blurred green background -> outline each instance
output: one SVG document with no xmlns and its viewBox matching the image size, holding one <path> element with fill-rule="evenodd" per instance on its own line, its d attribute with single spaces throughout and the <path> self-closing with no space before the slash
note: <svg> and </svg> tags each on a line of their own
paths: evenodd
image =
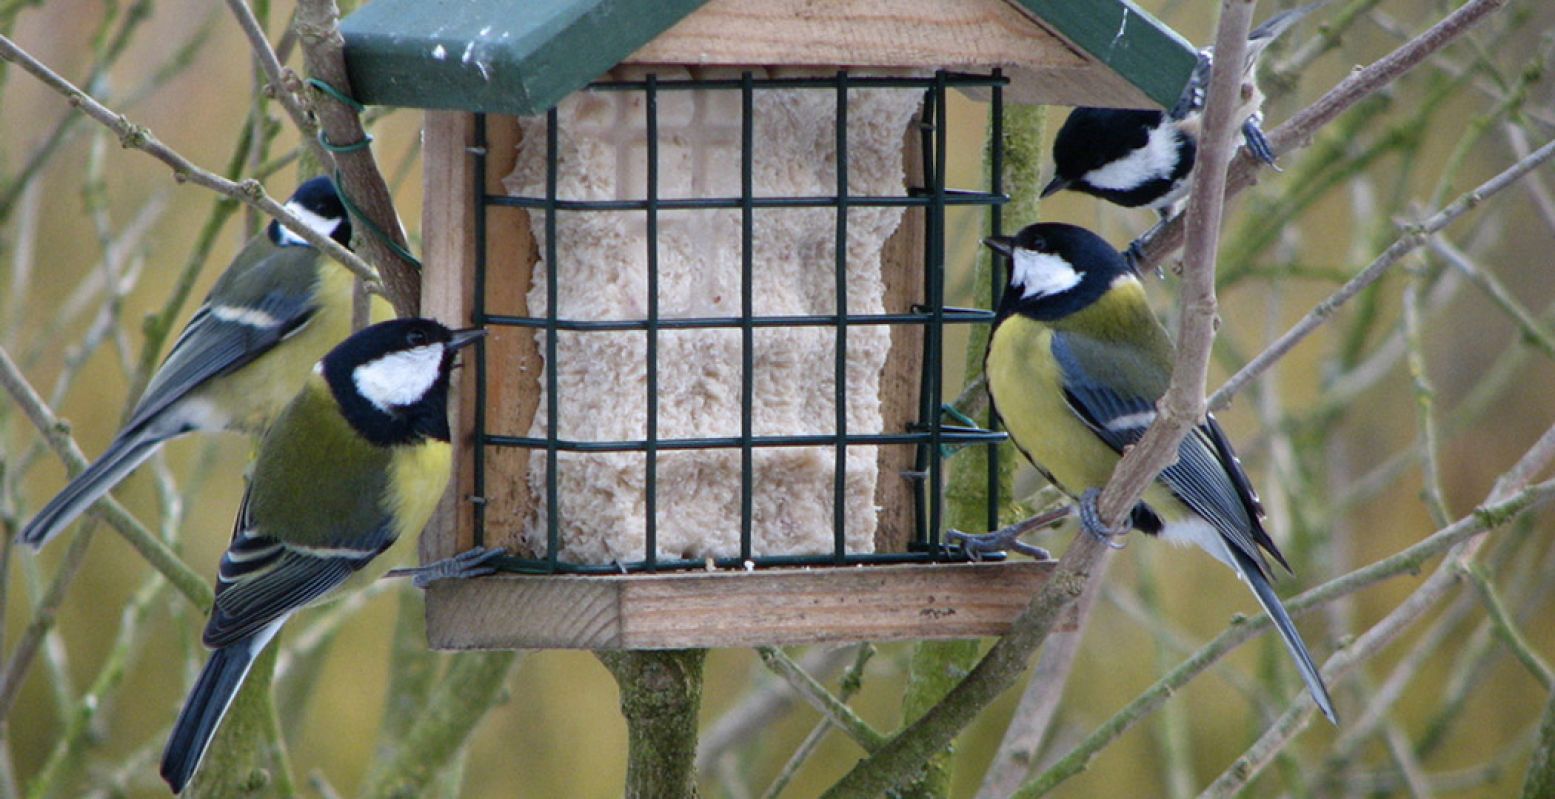
<svg viewBox="0 0 1555 799">
<path fill-rule="evenodd" d="M 1529 80 L 1520 113 L 1491 116 L 1458 165 L 1454 151 L 1528 70 L 1547 66 L 1555 7 L 1541 0 L 1517 0 L 1475 34 L 1370 102 L 1365 122 L 1286 158 L 1228 212 L 1221 307 L 1224 324 L 1211 389 L 1393 240 L 1395 220 L 1421 216 L 1515 161 L 1502 126 L 1511 118 L 1538 147 L 1550 139 L 1555 106 L 1549 81 Z M 1418 441 L 1417 391 L 1401 359 L 1385 357 L 1410 268 L 1441 276 L 1439 261 L 1414 256 L 1221 415 L 1272 511 L 1274 534 L 1298 570 L 1277 587 L 1288 596 L 1396 551 L 1437 529 L 1423 501 L 1419 463 L 1386 468 Z M 86 207 L 98 179 L 109 219 L 123 228 L 152 203 L 167 202 L 129 257 L 145 274 L 116 305 L 130 358 L 139 357 L 140 319 L 160 308 L 212 202 L 205 190 L 173 184 L 165 167 L 82 121 L 59 128 L 69 109 L 59 97 L 11 67 L 0 82 L 0 184 L 14 204 L 0 222 L 0 343 L 24 362 L 29 379 L 46 394 L 96 313 L 95 304 L 51 330 L 76 288 L 100 273 L 104 249 Z M 223 5 L 185 0 L 135 4 L 97 0 L 0 1 L 0 31 L 200 165 L 220 170 L 250 116 L 256 83 L 246 44 Z M 1464 515 L 1555 417 L 1555 368 L 1483 292 L 1465 285 L 1428 311 L 1422 345 L 1437 420 L 1447 425 L 1440 458 L 1444 498 L 1453 518 Z M 1114 561 L 1107 594 L 1092 620 L 1050 744 L 1060 754 L 1185 656 L 1172 641 L 1197 646 L 1257 606 L 1229 572 L 1202 555 L 1135 540 Z M 463 796 L 606 797 L 621 793 L 626 738 L 612 679 L 586 652 L 529 652 L 509 680 L 507 701 L 485 719 L 467 758 Z M 1168 771 L 1186 767 L 1195 791 L 1228 766 L 1297 689 L 1277 642 L 1260 638 L 1193 682 L 1159 717 L 1132 730 L 1056 793 L 1066 796 L 1169 796 Z M 1473 675 L 1468 698 L 1422 763 L 1443 796 L 1513 796 L 1547 691 L 1514 659 L 1498 653 L 1471 673 L 1455 659 L 1484 617 L 1473 605 L 1407 688 L 1390 723 L 1408 741 L 1421 741 L 1453 679 Z M 55 657 L 35 665 L 4 728 L 6 783 L 26 785 L 64 729 L 58 688 L 73 698 L 103 667 L 124 610 L 151 570 L 117 535 L 102 531 L 59 613 Z M 348 795 L 372 758 L 397 603 L 389 591 L 356 614 L 331 651 L 291 751 L 298 776 L 317 770 Z M 151 606 L 117 690 L 59 795 L 72 795 L 116 763 L 156 753 L 199 657 L 198 619 L 178 596 L 165 591 Z M 1537 313 L 1555 299 L 1555 233 L 1520 185 L 1448 230 L 1449 237 Z M 200 486 L 184 507 L 182 556 L 207 576 L 226 542 L 251 444 L 238 437 L 177 441 L 165 451 L 170 473 Z M 1269 104 L 1269 128 L 1399 42 L 1389 24 L 1417 33 L 1449 9 L 1441 2 L 1381 1 Z M 1493 571 L 1537 652 L 1555 655 L 1554 601 L 1545 589 L 1555 543 L 1547 518 L 1494 532 Z M 58 411 L 89 456 L 100 452 L 117 426 L 128 384 L 113 342 L 90 356 Z M 50 454 L 21 476 L 13 468 L 37 437 L 11 407 L 1 409 L 4 522 L 17 525 L 61 485 L 64 470 Z M 1303 619 L 1305 636 L 1320 659 L 1396 607 L 1423 577 L 1399 577 Z M 415 240 L 421 211 L 418 111 L 394 111 L 375 123 L 376 151 Z M 803 706 L 760 730 L 731 768 L 759 792 L 816 720 Z M 724 650 L 709 656 L 703 730 L 769 676 L 751 651 Z M 4 642 L 13 647 L 64 547 L 37 556 L 14 552 L 7 563 Z M 880 729 L 896 726 L 909 644 L 883 645 L 854 704 Z M 972 796 L 1014 705 L 1012 690 L 957 741 L 955 796 Z M 1155 220 L 1067 193 L 1042 205 L 1043 218 L 1091 226 L 1121 247 Z M 952 186 L 981 186 L 984 105 L 955 97 Z M 1407 795 L 1382 740 L 1359 744 L 1345 784 L 1319 786 L 1318 795 L 1371 796 L 1361 775 L 1377 774 L 1377 796 Z M 1254 788 L 1255 795 L 1290 795 L 1300 764 L 1324 763 L 1337 732 L 1318 722 Z M 1342 712 L 1352 717 L 1426 627 L 1418 626 L 1334 690 Z M 815 796 L 855 762 L 861 750 L 832 734 L 784 796 Z M 952 304 L 966 305 L 981 222 L 968 211 L 952 216 Z M 1142 3 L 1194 42 L 1212 37 L 1215 3 Z M 227 225 L 194 290 L 199 297 L 258 221 L 240 211 Z M 118 60 L 90 81 L 98 30 L 145 11 Z M 153 524 L 161 512 L 148 469 L 117 492 L 140 518 Z M 1381 378 L 1355 395 L 1335 394 L 1374 355 Z M 164 795 L 149 761 L 130 780 L 126 796 Z M 17 180 L 29 157 L 55 138 L 58 147 L 23 188 Z M 1164 315 L 1172 313 L 1176 279 L 1146 281 Z M 271 194 L 286 195 L 299 176 L 287 166 L 265 181 Z M 1294 32 L 1276 62 L 1318 34 L 1310 22 Z M 1456 789 L 1448 778 L 1489 764 L 1501 768 Z M 161 75 L 171 54 L 199 43 L 175 74 Z M 963 339 L 955 338 L 946 369 L 959 382 Z M 291 13 L 287 2 L 267 11 L 274 36 Z M 269 149 L 272 156 L 296 146 L 289 129 Z M 1164 754 L 1174 738 L 1188 747 L 1174 762 Z M 31 275 L 17 277 L 30 242 Z M 1029 494 L 1037 482 L 1024 472 L 1017 483 Z M 1066 111 L 1050 110 L 1048 137 Z M 727 795 L 711 777 L 704 794 Z"/>
</svg>

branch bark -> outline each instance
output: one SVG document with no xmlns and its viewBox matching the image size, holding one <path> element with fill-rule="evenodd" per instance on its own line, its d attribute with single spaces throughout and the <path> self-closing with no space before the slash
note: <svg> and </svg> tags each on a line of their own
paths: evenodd
<svg viewBox="0 0 1555 799">
<path fill-rule="evenodd" d="M 706 649 L 657 651 L 602 651 L 595 654 L 615 678 L 619 687 L 622 713 L 627 722 L 629 738 L 628 770 L 624 795 L 629 799 L 694 799 L 699 796 L 694 765 L 697 739 L 697 717 L 702 695 L 702 680 Z"/>
<path fill-rule="evenodd" d="M 355 242 L 367 261 L 375 265 L 382 276 L 384 293 L 400 316 L 418 316 L 420 304 L 420 282 L 419 265 L 400 254 L 409 248 L 386 182 L 369 147 L 352 148 L 352 144 L 369 140 L 357 109 L 319 91 L 313 105 L 322 133 L 334 146 L 333 156 L 340 188 L 363 222 Z M 334 0 L 299 0 L 294 26 L 302 45 L 305 71 L 350 98 L 352 91 L 343 56 L 343 38 L 338 30 L 339 10 Z"/>
<path fill-rule="evenodd" d="M 1320 98 L 1269 133 L 1268 139 L 1276 156 L 1309 145 L 1313 134 L 1359 101 L 1379 91 L 1464 34 L 1492 13 L 1502 8 L 1508 0 L 1471 0 L 1457 10 L 1421 34 L 1372 64 L 1353 73 Z M 1171 221 L 1150 241 L 1141 258 L 1141 271 L 1158 264 L 1183 244 L 1185 232 L 1184 216 L 1180 215 Z M 1255 183 L 1259 163 L 1245 152 L 1237 157 L 1231 167 L 1227 192 L 1232 196 Z"/>
<path fill-rule="evenodd" d="M 124 148 L 142 150 L 172 169 L 175 181 L 193 183 L 239 201 L 266 214 L 345 266 L 376 291 L 381 284 L 377 273 L 366 261 L 328 237 L 321 235 L 267 194 L 258 180 L 231 181 L 198 166 L 156 138 L 150 130 L 109 109 L 50 69 L 8 38 L 0 34 L 0 58 L 15 63 L 96 121 L 114 132 Z"/>
<path fill-rule="evenodd" d="M 1232 397 L 1253 379 L 1269 368 L 1330 318 L 1338 308 L 1380 277 L 1403 257 L 1427 242 L 1430 237 L 1492 196 L 1512 185 L 1555 154 L 1555 139 L 1540 148 L 1420 223 L 1411 226 L 1370 264 L 1337 291 L 1318 305 L 1282 336 L 1267 347 L 1224 383 L 1209 400 L 1209 407 L 1215 411 L 1228 405 Z"/>
<path fill-rule="evenodd" d="M 1125 455 L 1102 494 L 1098 507 L 1109 525 L 1120 523 L 1160 471 L 1175 460 L 1177 445 L 1201 418 L 1209 352 L 1215 327 L 1214 264 L 1225 177 L 1236 122 L 1232 119 L 1240 90 L 1243 60 L 1254 7 L 1251 0 L 1229 0 L 1223 5 L 1215 42 L 1217 56 L 1211 75 L 1199 161 L 1188 212 L 1196 231 L 1184 277 L 1177 357 L 1169 390 L 1160 404 L 1160 415 L 1140 443 Z M 1014 622 L 1010 633 L 998 640 L 971 673 L 938 704 L 855 767 L 824 795 L 831 797 L 877 797 L 910 775 L 1017 679 L 1033 651 L 1047 637 L 1062 610 L 1082 593 L 1107 547 L 1095 537 L 1081 533 L 1062 558 L 1053 576 Z"/>
</svg>

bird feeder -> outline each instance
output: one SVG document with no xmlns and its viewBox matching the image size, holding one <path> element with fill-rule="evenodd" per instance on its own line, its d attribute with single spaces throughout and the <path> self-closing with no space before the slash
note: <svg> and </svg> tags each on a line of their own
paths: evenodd
<svg viewBox="0 0 1555 799">
<path fill-rule="evenodd" d="M 945 212 L 952 205 L 984 207 L 999 232 L 1003 185 L 961 189 L 944 184 L 951 90 L 991 102 L 995 166 L 1004 102 L 1156 108 L 1173 103 L 1197 61 L 1191 46 L 1124 0 L 899 0 L 895 2 L 776 0 L 548 0 L 517 5 L 488 0 L 374 0 L 342 23 L 352 94 L 363 103 L 426 108 L 423 312 L 453 325 L 484 325 L 490 335 L 467 357 L 457 385 L 455 480 L 422 542 L 423 559 L 438 559 L 477 545 L 507 549 L 502 575 L 434 586 L 427 595 L 429 637 L 438 648 L 665 648 L 975 636 L 1002 633 L 1051 568 L 1043 563 L 971 563 L 941 543 L 941 477 L 950 448 L 996 444 L 1002 434 L 943 421 L 941 369 L 946 325 L 990 323 L 991 313 L 944 304 Z"/>
</svg>

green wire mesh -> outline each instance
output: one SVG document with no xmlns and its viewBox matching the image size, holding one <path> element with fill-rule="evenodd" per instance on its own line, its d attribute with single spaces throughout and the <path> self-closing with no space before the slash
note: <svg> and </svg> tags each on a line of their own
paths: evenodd
<svg viewBox="0 0 1555 799">
<path fill-rule="evenodd" d="M 739 556 L 710 559 L 717 568 L 953 561 L 965 560 L 959 550 L 941 545 L 943 465 L 948 451 L 977 444 L 987 451 L 990 529 L 996 525 L 998 444 L 1006 435 L 967 424 L 944 424 L 942 417 L 945 389 L 941 372 L 946 324 L 990 324 L 991 311 L 944 306 L 946 207 L 986 207 L 995 234 L 1001 233 L 1002 91 L 1008 80 L 995 70 L 988 74 L 939 73 L 922 77 L 851 76 L 845 71 L 817 78 L 757 78 L 747 71 L 737 79 L 661 79 L 651 74 L 638 81 L 595 83 L 589 90 L 642 93 L 646 119 L 646 191 L 642 200 L 565 200 L 557 197 L 558 112 L 548 111 L 544 196 L 488 194 L 482 180 L 476 186 L 474 323 L 484 326 L 544 330 L 545 436 L 496 435 L 487 429 L 487 363 L 484 343 L 477 344 L 472 361 L 475 372 L 473 502 L 475 544 L 485 544 L 486 449 L 515 446 L 544 454 L 547 549 L 541 558 L 502 558 L 499 568 L 524 573 L 611 573 L 704 568 L 709 561 L 657 558 L 657 453 L 678 450 L 738 449 L 741 455 Z M 640 331 L 646 334 L 646 436 L 640 440 L 574 441 L 558 437 L 557 331 Z M 639 212 L 645 215 L 647 238 L 648 303 L 644 319 L 581 320 L 558 317 L 556 224 L 556 212 Z M 641 452 L 645 454 L 645 559 L 605 564 L 574 563 L 557 557 L 562 545 L 558 495 L 558 455 L 562 452 Z M 714 328 L 741 330 L 741 432 L 737 437 L 661 438 L 658 434 L 658 331 Z M 658 212 L 682 209 L 738 209 L 741 216 L 741 313 L 737 316 L 663 319 L 658 316 Z M 772 208 L 835 208 L 836 314 L 810 316 L 756 316 L 752 296 L 752 233 L 757 215 Z M 835 432 L 786 435 L 753 435 L 753 333 L 758 327 L 828 327 L 835 330 Z M 835 449 L 832 552 L 811 555 L 752 556 L 752 474 L 755 449 L 828 445 Z M 835 93 L 836 193 L 817 196 L 755 196 L 753 190 L 753 99 L 757 91 L 798 88 Z M 659 196 L 658 96 L 662 91 L 738 91 L 741 110 L 740 192 L 738 196 L 682 198 Z M 848 313 L 846 277 L 847 212 L 854 207 L 924 208 L 923 303 L 906 313 L 860 314 Z M 857 434 L 846 429 L 846 332 L 854 325 L 917 326 L 923 330 L 924 356 L 917 421 L 904 430 Z M 849 92 L 882 88 L 923 90 L 924 100 L 917 127 L 921 138 L 924 182 L 897 196 L 863 196 L 849 193 L 847 153 Z M 848 446 L 914 446 L 915 468 L 901 476 L 881 474 L 880 479 L 913 479 L 916 524 L 907 552 L 848 553 L 844 546 L 844 487 Z M 502 206 L 545 211 L 546 316 L 495 315 L 486 311 L 486 234 L 489 210 Z M 986 90 L 992 103 L 991 183 L 987 191 L 956 190 L 945 187 L 948 124 L 946 94 L 949 88 Z M 475 153 L 477 175 L 486 174 L 486 118 L 477 114 Z"/>
</svg>

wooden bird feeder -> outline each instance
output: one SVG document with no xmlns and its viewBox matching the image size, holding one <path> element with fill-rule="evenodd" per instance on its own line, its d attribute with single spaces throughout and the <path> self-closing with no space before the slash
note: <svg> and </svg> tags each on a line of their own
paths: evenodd
<svg viewBox="0 0 1555 799">
<path fill-rule="evenodd" d="M 458 376 L 455 478 L 439 514 L 421 538 L 423 559 L 442 558 L 476 545 L 505 547 L 504 574 L 432 587 L 427 596 L 429 637 L 437 648 L 659 648 L 961 637 L 1001 634 L 1052 568 L 1039 562 L 971 563 L 941 543 L 941 471 L 948 447 L 994 444 L 1002 434 L 941 421 L 944 326 L 990 322 L 990 313 L 944 305 L 945 208 L 981 206 L 999 231 L 1002 185 L 963 191 L 945 186 L 949 90 L 989 101 L 996 130 L 1004 102 L 1156 108 L 1174 102 L 1197 61 L 1188 43 L 1125 0 L 828 0 L 533 0 L 373 0 L 342 23 L 352 92 L 363 103 L 426 108 L 423 312 L 454 325 L 481 324 L 490 331 Z"/>
</svg>

